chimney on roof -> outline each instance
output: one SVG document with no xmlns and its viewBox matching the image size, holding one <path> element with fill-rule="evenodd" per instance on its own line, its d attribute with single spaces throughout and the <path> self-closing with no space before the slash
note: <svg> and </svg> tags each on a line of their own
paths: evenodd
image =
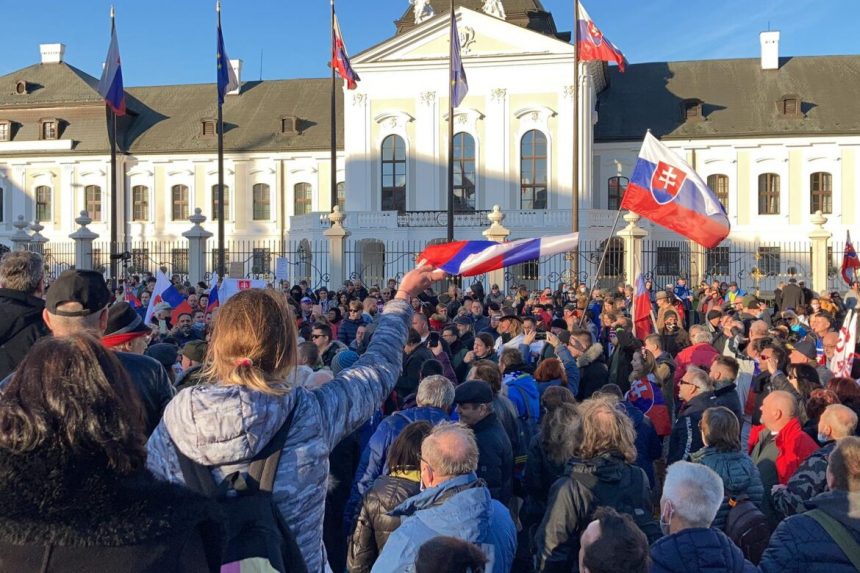
<svg viewBox="0 0 860 573">
<path fill-rule="evenodd" d="M 57 43 L 53 44 L 40 44 L 41 64 L 49 64 L 62 63 L 63 61 L 65 49 L 65 45 L 61 43 Z"/>
<path fill-rule="evenodd" d="M 230 62 L 236 77 L 239 85 L 236 89 L 227 92 L 227 95 L 238 95 L 241 90 L 242 80 L 241 73 L 243 62 L 241 59 L 231 59 Z"/>
<path fill-rule="evenodd" d="M 761 66 L 762 70 L 774 70 L 779 69 L 779 47 L 780 31 L 768 31 L 760 33 L 761 57 Z"/>
</svg>

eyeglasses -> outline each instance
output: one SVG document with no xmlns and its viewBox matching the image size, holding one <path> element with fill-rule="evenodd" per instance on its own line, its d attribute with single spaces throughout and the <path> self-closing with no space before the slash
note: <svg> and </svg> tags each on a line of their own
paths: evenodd
<svg viewBox="0 0 860 573">
<path fill-rule="evenodd" d="M 326 336 L 323 334 L 312 334 L 311 337 L 313 340 L 324 337 Z"/>
<path fill-rule="evenodd" d="M 351 309 L 350 308 L 349 313 L 357 313 L 361 311 L 358 309 Z"/>
<path fill-rule="evenodd" d="M 687 385 L 692 386 L 696 388 L 698 388 L 698 386 L 691 382 L 681 380 L 679 384 L 680 385 Z"/>
</svg>

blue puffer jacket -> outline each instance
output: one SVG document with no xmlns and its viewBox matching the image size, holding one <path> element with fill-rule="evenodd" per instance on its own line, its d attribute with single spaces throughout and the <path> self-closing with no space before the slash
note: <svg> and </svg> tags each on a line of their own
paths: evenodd
<svg viewBox="0 0 860 573">
<path fill-rule="evenodd" d="M 326 558 L 322 540 L 324 511 L 330 452 L 343 438 L 357 429 L 371 416 L 381 402 L 392 390 L 401 367 L 402 349 L 413 311 L 407 303 L 397 300 L 388 303 L 366 353 L 350 368 L 343 371 L 329 383 L 312 390 L 297 386 L 283 396 L 266 394 L 238 386 L 207 385 L 190 388 L 179 393 L 167 407 L 163 419 L 148 442 L 148 467 L 158 477 L 177 483 L 184 483 L 175 448 L 199 463 L 215 467 L 213 473 L 217 480 L 232 472 L 247 470 L 248 461 L 266 445 L 283 424 L 292 408 L 295 413 L 276 474 L 273 496 L 283 516 L 295 535 L 310 573 L 326 571 Z"/>
<path fill-rule="evenodd" d="M 729 510 L 728 497 L 747 496 L 757 507 L 761 508 L 764 493 L 764 489 L 758 468 L 749 456 L 741 452 L 722 452 L 710 447 L 705 447 L 694 453 L 691 457 L 692 462 L 704 465 L 715 471 L 722 479 L 726 496 L 719 509 L 711 527 L 721 530 L 724 529 Z"/>
<path fill-rule="evenodd" d="M 428 407 L 414 407 L 393 414 L 384 419 L 379 425 L 363 451 L 356 473 L 345 514 L 350 532 L 360 510 L 363 496 L 370 489 L 377 478 L 388 474 L 387 459 L 388 449 L 397 437 L 408 424 L 418 421 L 427 421 L 434 425 L 449 419 L 448 414 L 438 408 Z"/>
<path fill-rule="evenodd" d="M 531 374 L 523 372 L 512 372 L 504 375 L 503 380 L 506 387 L 506 394 L 516 408 L 520 418 L 527 421 L 532 430 L 532 435 L 536 433 L 540 415 L 540 396 L 537 383 Z"/>
<path fill-rule="evenodd" d="M 824 529 L 812 518 L 804 513 L 786 518 L 776 529 L 762 558 L 760 568 L 763 573 L 845 573 L 857 571 L 850 563 L 845 555 Z M 828 491 L 817 496 L 806 502 L 806 506 L 811 509 L 820 509 L 843 525 L 847 529 L 856 543 L 860 543 L 860 492 Z"/>
<path fill-rule="evenodd" d="M 392 533 L 372 569 L 372 573 L 401 573 L 414 571 L 414 564 L 417 553 L 422 544 L 436 536 L 451 536 L 477 544 L 491 561 L 486 571 L 497 573 L 508 573 L 511 569 L 516 548 L 516 530 L 508 509 L 498 501 L 492 499 L 487 489 L 473 472 L 453 479 L 426 490 L 402 503 L 389 515 L 401 517 L 401 526 Z"/>
<path fill-rule="evenodd" d="M 690 528 L 662 538 L 654 543 L 651 548 L 651 573 L 757 573 L 757 568 L 744 558 L 742 551 L 721 531 L 711 528 Z"/>
</svg>

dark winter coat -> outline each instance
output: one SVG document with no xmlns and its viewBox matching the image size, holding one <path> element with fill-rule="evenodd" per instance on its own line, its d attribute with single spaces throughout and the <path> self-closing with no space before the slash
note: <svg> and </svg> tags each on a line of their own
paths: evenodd
<svg viewBox="0 0 860 573">
<path fill-rule="evenodd" d="M 16 290 L 0 288 L 0 379 L 4 378 L 12 372 L 23 359 L 27 352 L 38 339 L 50 333 L 42 320 L 42 312 L 45 307 L 44 300 Z"/>
<path fill-rule="evenodd" d="M 712 406 L 712 392 L 705 392 L 696 396 L 682 407 L 678 413 L 678 417 L 673 425 L 672 432 L 670 438 L 667 460 L 667 465 L 682 460 L 688 460 L 692 454 L 704 446 L 699 425 L 705 410 Z"/>
<path fill-rule="evenodd" d="M 174 573 L 219 571 L 221 559 L 221 517 L 216 503 L 193 494 L 179 486 L 158 481 L 146 470 L 127 476 L 121 476 L 108 469 L 105 460 L 94 457 L 81 458 L 55 447 L 40 447 L 23 455 L 0 451 L 0 556 L 0 571 L 9 572 L 41 571 L 47 573 L 81 571 Z"/>
<path fill-rule="evenodd" d="M 837 441 L 831 441 L 813 453 L 804 461 L 800 465 L 790 478 L 784 489 L 780 488 L 772 496 L 773 505 L 782 515 L 789 516 L 806 511 L 805 502 L 827 490 L 826 475 L 829 457 L 836 445 Z"/>
<path fill-rule="evenodd" d="M 805 304 L 805 299 L 803 289 L 795 283 L 789 283 L 782 289 L 780 310 L 792 309 L 797 310 L 800 306 Z"/>
<path fill-rule="evenodd" d="M 651 486 L 655 486 L 654 461 L 662 456 L 662 441 L 657 434 L 651 421 L 634 405 L 624 399 L 621 404 L 632 421 L 636 435 L 635 445 L 637 454 L 636 465 L 644 470 Z"/>
<path fill-rule="evenodd" d="M 147 436 L 152 434 L 160 421 L 164 410 L 175 394 L 175 390 L 163 366 L 153 358 L 147 356 L 125 352 L 116 352 L 115 354 L 127 372 L 134 386 L 138 389 L 145 411 L 146 430 Z"/>
<path fill-rule="evenodd" d="M 408 396 L 416 392 L 420 381 L 420 371 L 423 364 L 428 360 L 435 359 L 431 350 L 424 345 L 420 345 L 409 354 L 403 353 L 403 366 L 402 371 L 395 385 L 395 390 L 398 396 L 401 401 Z"/>
<path fill-rule="evenodd" d="M 203 367 L 201 363 L 186 370 L 177 378 L 175 386 L 177 392 L 189 387 L 192 387 L 204 382 L 206 379 L 203 375 L 202 377 Z"/>
<path fill-rule="evenodd" d="M 692 454 L 690 461 L 701 464 L 715 471 L 723 481 L 725 497 L 712 524 L 715 529 L 723 530 L 729 511 L 728 497 L 747 496 L 757 507 L 761 508 L 764 495 L 764 489 L 758 468 L 749 456 L 741 452 L 721 452 L 711 447 L 705 447 Z"/>
<path fill-rule="evenodd" d="M 646 524 L 646 534 L 654 538 L 657 526 L 653 519 L 651 495 L 647 477 L 642 469 L 626 462 L 619 454 L 607 453 L 588 460 L 573 459 L 566 467 L 565 475 L 552 486 L 544 518 L 537 530 L 535 542 L 538 550 L 539 569 L 544 572 L 573 571 L 578 558 L 580 537 L 598 506 L 608 505 L 620 511 L 630 513 L 640 525 Z"/>
<path fill-rule="evenodd" d="M 642 346 L 640 341 L 634 337 L 632 333 L 622 330 L 617 333 L 617 344 L 612 354 L 609 359 L 609 382 L 617 385 L 621 388 L 622 393 L 626 393 L 630 388 L 630 374 L 633 372 L 632 361 L 633 354 L 639 350 Z"/>
<path fill-rule="evenodd" d="M 717 407 L 721 406 L 727 408 L 734 413 L 738 420 L 740 429 L 743 427 L 744 419 L 743 407 L 740 401 L 740 397 L 737 391 L 737 386 L 733 381 L 728 384 L 715 389 L 709 407 Z"/>
<path fill-rule="evenodd" d="M 811 517 L 802 514 L 788 517 L 777 527 L 761 560 L 760 568 L 763 573 L 856 573 L 856 570 L 850 563 L 845 555 L 825 530 Z M 806 502 L 807 507 L 820 509 L 844 526 L 856 543 L 860 543 L 860 492 L 827 491 Z"/>
<path fill-rule="evenodd" d="M 757 573 L 756 567 L 746 560 L 742 552 L 723 532 L 713 528 L 690 528 L 662 538 L 651 546 L 651 573 Z"/>
<path fill-rule="evenodd" d="M 354 319 L 345 318 L 339 323 L 337 337 L 338 341 L 342 343 L 348 347 L 355 339 L 358 327 L 365 324 L 364 319 Z"/>
<path fill-rule="evenodd" d="M 524 485 L 526 496 L 524 511 L 527 523 L 538 523 L 543 518 L 552 485 L 564 474 L 566 464 L 556 462 L 550 458 L 544 448 L 540 433 L 532 438 L 528 453 L 524 475 Z"/>
<path fill-rule="evenodd" d="M 512 494 L 513 482 L 513 451 L 508 436 L 495 413 L 491 413 L 472 427 L 478 447 L 479 453 L 477 476 L 485 481 L 492 497 L 504 504 L 508 503 Z"/>
<path fill-rule="evenodd" d="M 580 372 L 580 383 L 576 398 L 579 403 L 589 398 L 604 385 L 608 383 L 609 374 L 605 359 L 603 346 L 599 343 L 596 343 L 591 346 L 581 355 L 577 358 L 577 362 Z"/>
<path fill-rule="evenodd" d="M 347 566 L 350 573 L 369 573 L 373 565 L 391 533 L 399 527 L 401 519 L 387 514 L 407 499 L 419 493 L 420 483 L 411 479 L 386 475 L 378 478 L 363 499 L 355 530 L 350 540 Z"/>
</svg>

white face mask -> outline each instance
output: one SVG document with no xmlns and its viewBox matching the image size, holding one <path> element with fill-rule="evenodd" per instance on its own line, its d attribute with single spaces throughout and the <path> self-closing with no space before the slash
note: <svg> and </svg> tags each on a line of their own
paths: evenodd
<svg viewBox="0 0 860 573">
<path fill-rule="evenodd" d="M 670 535 L 670 528 L 671 520 L 673 512 L 671 505 L 667 504 L 668 511 L 669 515 L 664 520 L 664 512 L 661 511 L 659 522 L 660 529 L 664 536 Z"/>
</svg>

